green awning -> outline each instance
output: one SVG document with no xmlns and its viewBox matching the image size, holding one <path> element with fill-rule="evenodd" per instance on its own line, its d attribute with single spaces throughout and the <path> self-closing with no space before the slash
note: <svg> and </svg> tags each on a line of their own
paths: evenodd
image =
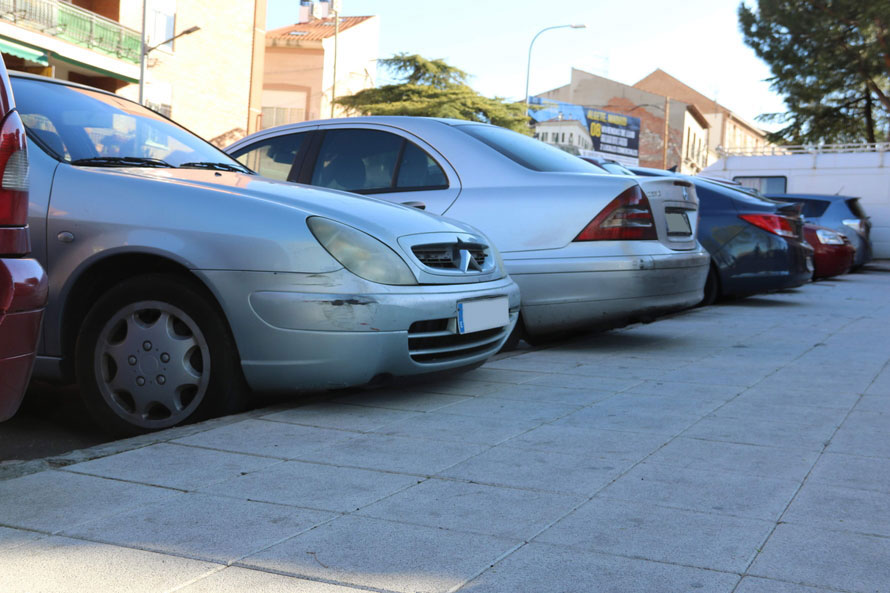
<svg viewBox="0 0 890 593">
<path fill-rule="evenodd" d="M 48 57 L 46 53 L 5 39 L 0 39 L 0 52 L 8 54 L 34 62 L 44 66 L 49 66 Z"/>
</svg>

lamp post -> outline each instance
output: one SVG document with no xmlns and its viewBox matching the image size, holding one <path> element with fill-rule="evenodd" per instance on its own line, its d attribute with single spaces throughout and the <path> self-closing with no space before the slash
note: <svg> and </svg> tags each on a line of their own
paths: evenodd
<svg viewBox="0 0 890 593">
<path fill-rule="evenodd" d="M 199 26 L 194 26 L 187 29 L 162 42 L 149 47 L 146 46 L 146 33 L 147 7 L 148 1 L 144 0 L 143 4 L 142 25 L 140 51 L 140 70 L 138 96 L 138 103 L 143 106 L 146 57 L 150 52 L 178 38 L 195 32 L 201 29 Z"/>
<path fill-rule="evenodd" d="M 586 24 L 569 24 L 565 25 L 553 26 L 542 29 L 534 36 L 529 46 L 527 66 L 527 71 L 525 93 L 526 113 L 528 113 L 529 105 L 529 91 L 530 69 L 532 49 L 535 42 L 540 35 L 545 32 L 551 30 L 563 28 L 583 29 L 586 28 Z"/>
</svg>

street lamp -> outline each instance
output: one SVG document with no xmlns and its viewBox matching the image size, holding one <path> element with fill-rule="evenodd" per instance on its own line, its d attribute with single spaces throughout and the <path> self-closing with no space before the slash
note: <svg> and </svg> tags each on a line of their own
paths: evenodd
<svg viewBox="0 0 890 593">
<path fill-rule="evenodd" d="M 143 104 L 146 57 L 150 52 L 180 37 L 191 34 L 201 29 L 199 26 L 194 26 L 187 29 L 162 42 L 150 47 L 146 47 L 146 31 L 147 9 L 148 0 L 144 0 L 143 5 L 140 57 L 140 73 L 139 80 L 138 101 L 141 106 Z"/>
<path fill-rule="evenodd" d="M 546 31 L 563 28 L 583 29 L 586 28 L 586 24 L 568 24 L 566 25 L 552 26 L 540 30 L 533 38 L 529 46 L 525 92 L 526 114 L 528 113 L 529 105 L 529 80 L 530 74 L 531 54 L 534 43 L 539 36 Z"/>
</svg>

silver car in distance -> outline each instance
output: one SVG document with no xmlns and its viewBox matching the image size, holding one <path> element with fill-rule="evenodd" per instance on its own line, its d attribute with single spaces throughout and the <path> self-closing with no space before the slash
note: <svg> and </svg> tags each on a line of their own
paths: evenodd
<svg viewBox="0 0 890 593">
<path fill-rule="evenodd" d="M 181 422 L 236 410 L 249 392 L 345 387 L 389 377 L 476 366 L 500 349 L 519 317 L 519 290 L 506 273 L 499 255 L 483 234 L 465 224 L 371 198 L 273 181 L 253 174 L 225 154 L 165 118 L 124 98 L 88 87 L 17 73 L 11 81 L 28 132 L 32 182 L 29 217 L 35 257 L 49 270 L 50 300 L 45 319 L 37 377 L 77 381 L 88 408 L 104 428 L 123 433 L 165 428 Z"/>
<path fill-rule="evenodd" d="M 695 238 L 698 205 L 693 186 L 672 180 L 609 175 L 598 167 L 534 139 L 494 126 L 457 120 L 382 116 L 306 122 L 264 130 L 234 143 L 225 150 L 247 166 L 266 177 L 367 194 L 393 202 L 409 204 L 471 224 L 488 235 L 501 251 L 508 271 L 521 288 L 523 326 L 531 336 L 590 327 L 607 327 L 697 304 L 701 301 L 710 258 Z"/>
</svg>

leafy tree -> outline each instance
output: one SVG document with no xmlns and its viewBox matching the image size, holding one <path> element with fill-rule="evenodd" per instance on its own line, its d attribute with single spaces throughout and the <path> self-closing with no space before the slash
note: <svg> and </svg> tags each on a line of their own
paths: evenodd
<svg viewBox="0 0 890 593">
<path fill-rule="evenodd" d="M 783 96 L 788 113 L 763 115 L 758 119 L 785 124 L 782 129 L 770 136 L 772 141 L 788 141 L 794 144 L 868 141 L 873 142 L 888 139 L 890 122 L 890 3 L 885 0 L 757 0 L 756 9 L 742 3 L 737 10 L 745 42 L 771 67 L 771 87 Z"/>
<path fill-rule="evenodd" d="M 401 82 L 360 91 L 353 95 L 336 99 L 337 103 L 364 115 L 405 115 L 450 118 L 483 122 L 505 127 L 526 134 L 530 133 L 524 103 L 509 103 L 499 97 L 487 98 L 474 91 L 467 83 L 467 73 L 440 60 L 429 60 L 417 55 L 401 53 L 379 62 L 400 78 Z"/>
</svg>

